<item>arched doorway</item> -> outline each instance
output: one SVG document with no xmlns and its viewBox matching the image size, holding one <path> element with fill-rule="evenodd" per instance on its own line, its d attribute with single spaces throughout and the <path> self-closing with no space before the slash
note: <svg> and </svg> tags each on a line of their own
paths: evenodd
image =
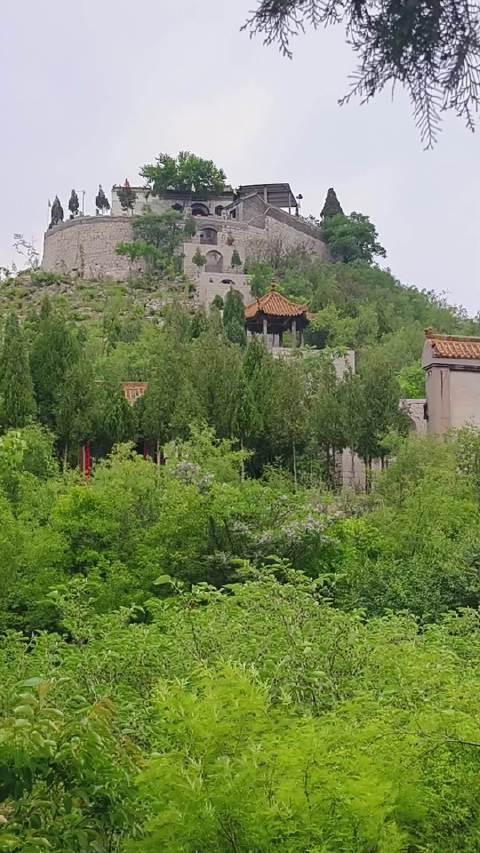
<svg viewBox="0 0 480 853">
<path fill-rule="evenodd" d="M 199 232 L 200 242 L 201 244 L 205 244 L 216 245 L 218 241 L 218 237 L 216 229 L 209 227 L 203 229 Z"/>
<path fill-rule="evenodd" d="M 182 212 L 184 208 L 184 207 L 181 203 L 177 202 L 171 206 L 171 210 L 172 209 L 178 212 Z"/>
<path fill-rule="evenodd" d="M 218 273 L 223 271 L 223 256 L 217 250 L 213 250 L 206 253 L 206 272 L 214 272 Z"/>
<path fill-rule="evenodd" d="M 209 208 L 203 203 L 196 202 L 191 205 L 192 216 L 208 216 L 210 213 Z"/>
</svg>

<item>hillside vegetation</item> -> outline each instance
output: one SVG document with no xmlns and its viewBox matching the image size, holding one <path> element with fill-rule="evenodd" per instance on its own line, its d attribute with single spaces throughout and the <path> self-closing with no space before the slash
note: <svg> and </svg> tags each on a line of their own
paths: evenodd
<svg viewBox="0 0 480 853">
<path fill-rule="evenodd" d="M 424 393 L 420 358 L 424 326 L 448 333 L 478 333 L 478 323 L 432 294 L 401 286 L 389 273 L 364 263 L 322 263 L 297 253 L 250 264 L 251 287 L 259 295 L 275 275 L 284 294 L 308 305 L 313 315 L 308 342 L 318 350 L 275 361 L 258 340 L 247 344 L 241 321 L 243 308 L 234 292 L 208 314 L 195 306 L 195 294 L 183 277 L 150 275 L 132 283 L 75 282 L 32 272 L 1 283 L 0 426 L 0 851 L 72 853 L 222 852 L 473 853 L 480 848 L 479 774 L 480 436 L 467 428 L 443 442 L 410 437 L 398 400 Z M 367 494 L 339 490 L 335 457 L 348 445 L 367 463 Z M 352 348 L 358 353 L 358 373 L 337 380 L 330 356 Z M 130 408 L 120 389 L 125 380 L 148 381 L 146 395 Z M 88 481 L 78 470 L 79 448 L 89 444 L 95 463 Z M 380 456 L 386 469 L 374 478 L 368 466 Z"/>
</svg>

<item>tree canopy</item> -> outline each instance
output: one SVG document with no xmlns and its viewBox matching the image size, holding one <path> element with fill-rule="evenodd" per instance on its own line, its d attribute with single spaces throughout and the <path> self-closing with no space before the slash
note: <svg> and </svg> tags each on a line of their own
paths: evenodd
<svg viewBox="0 0 480 853">
<path fill-rule="evenodd" d="M 175 157 L 165 153 L 160 153 L 153 164 L 147 164 L 142 167 L 140 174 L 146 181 L 149 188 L 154 196 L 161 195 L 168 191 L 175 191 L 185 193 L 220 193 L 224 190 L 226 177 L 224 171 L 216 166 L 212 160 L 207 160 L 187 151 L 182 151 Z"/>
<path fill-rule="evenodd" d="M 344 263 L 351 263 L 357 261 L 372 264 L 376 256 L 386 257 L 386 252 L 379 242 L 376 228 L 366 215 L 354 212 L 347 216 L 340 214 L 324 217 L 322 223 L 322 235 L 329 248 L 333 258 Z"/>
</svg>

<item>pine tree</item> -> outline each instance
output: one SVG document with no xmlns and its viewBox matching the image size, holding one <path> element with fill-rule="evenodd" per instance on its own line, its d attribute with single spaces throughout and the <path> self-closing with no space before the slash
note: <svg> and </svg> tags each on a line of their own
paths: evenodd
<svg viewBox="0 0 480 853">
<path fill-rule="evenodd" d="M 23 427 L 33 416 L 35 412 L 35 403 L 33 393 L 33 388 L 28 355 L 22 331 L 16 315 L 12 313 L 7 319 L 5 330 L 1 363 L 1 375 L 0 388 L 2 399 L 2 420 L 5 427 Z"/>
<path fill-rule="evenodd" d="M 71 215 L 70 217 L 71 219 L 75 218 L 78 214 L 79 210 L 79 201 L 78 196 L 75 190 L 76 189 L 72 189 L 71 194 L 68 205 L 69 210 Z"/>
<path fill-rule="evenodd" d="M 343 210 L 339 202 L 336 194 L 334 188 L 329 188 L 327 194 L 323 208 L 320 215 L 322 220 L 331 217 L 339 215 L 344 215 Z"/>
</svg>

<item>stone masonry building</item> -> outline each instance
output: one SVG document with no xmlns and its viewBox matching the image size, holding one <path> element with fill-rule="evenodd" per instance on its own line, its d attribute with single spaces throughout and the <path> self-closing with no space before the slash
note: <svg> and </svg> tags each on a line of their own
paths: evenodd
<svg viewBox="0 0 480 853">
<path fill-rule="evenodd" d="M 223 297 L 231 287 L 238 289 L 247 304 L 251 297 L 247 275 L 244 271 L 244 261 L 274 257 L 296 248 L 323 258 L 328 256 L 319 229 L 299 216 L 298 202 L 288 183 L 241 186 L 235 191 L 228 187 L 220 194 L 205 194 L 169 192 L 160 197 L 153 197 L 145 187 L 133 187 L 136 197 L 133 211 L 123 211 L 117 194 L 118 186 L 112 189 L 111 216 L 81 216 L 50 228 L 45 234 L 42 267 L 46 271 L 72 274 L 85 279 L 108 279 L 123 281 L 143 271 L 141 262 L 131 263 L 126 257 L 118 255 L 115 250 L 118 243 L 132 241 L 131 215 L 140 215 L 148 207 L 154 214 L 173 209 L 185 216 L 195 217 L 196 234 L 184 242 L 182 249 L 184 273 L 195 283 L 197 301 L 208 306 L 217 294 Z M 204 267 L 199 269 L 192 259 L 199 250 L 206 259 Z M 232 264 L 234 249 L 241 263 Z"/>
</svg>

